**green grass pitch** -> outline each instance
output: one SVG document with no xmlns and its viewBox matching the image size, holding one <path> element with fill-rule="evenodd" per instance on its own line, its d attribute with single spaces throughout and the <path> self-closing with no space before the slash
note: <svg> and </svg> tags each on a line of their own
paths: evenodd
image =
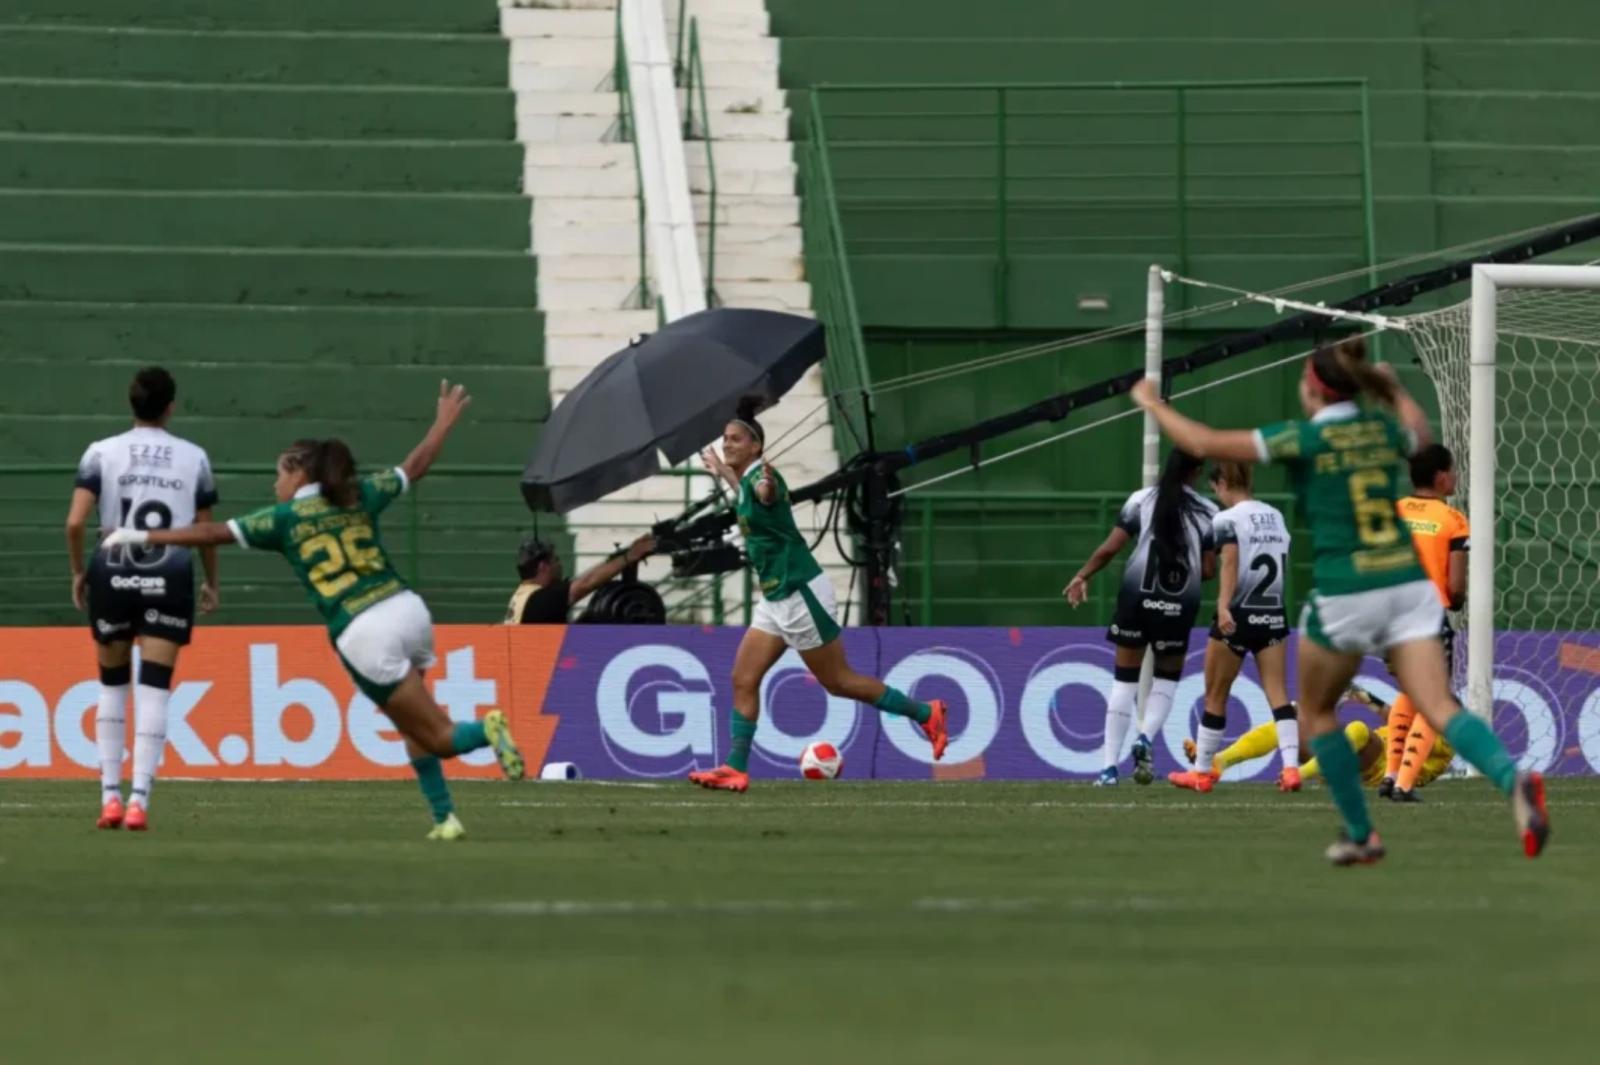
<svg viewBox="0 0 1600 1065">
<path fill-rule="evenodd" d="M 1588 1062 L 1596 1055 L 1600 780 L 1554 782 L 1552 849 L 1537 863 L 1523 859 L 1503 801 L 1482 781 L 1436 783 L 1423 806 L 1378 810 L 1391 859 L 1377 869 L 1331 870 L 1320 858 L 1336 822 L 1323 793 L 1284 797 L 1259 786 L 1223 787 L 1207 798 L 1162 787 L 1103 791 L 1068 784 L 760 784 L 745 798 L 699 792 L 685 785 L 456 784 L 466 843 L 426 844 L 427 817 L 411 785 L 161 783 L 149 835 L 96 832 L 94 784 L 0 783 L 0 1060 L 7 1062 L 313 1063 L 514 1061 L 991 1062 Z"/>
</svg>

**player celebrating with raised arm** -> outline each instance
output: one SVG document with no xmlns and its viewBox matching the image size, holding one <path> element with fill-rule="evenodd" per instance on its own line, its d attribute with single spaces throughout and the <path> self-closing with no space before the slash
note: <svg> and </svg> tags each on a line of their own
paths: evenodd
<svg viewBox="0 0 1600 1065">
<path fill-rule="evenodd" d="M 1515 823 L 1526 854 L 1533 858 L 1542 851 L 1550 831 L 1542 776 L 1521 771 L 1486 723 L 1461 709 L 1451 692 L 1440 638 L 1442 607 L 1397 519 L 1394 476 L 1400 461 L 1428 442 L 1427 415 L 1400 385 L 1391 368 L 1368 365 L 1364 342 L 1358 338 L 1314 350 L 1305 363 L 1298 394 L 1307 419 L 1273 424 L 1257 430 L 1217 430 L 1181 414 L 1161 400 L 1154 383 L 1142 379 L 1132 390 L 1133 401 L 1153 414 L 1163 430 L 1181 448 L 1212 459 L 1285 463 L 1313 533 L 1315 586 L 1302 618 L 1299 646 L 1299 722 L 1344 822 L 1344 835 L 1326 850 L 1335 866 L 1379 861 L 1385 853 L 1363 797 L 1359 761 L 1337 726 L 1335 708 L 1365 654 L 1387 654 L 1391 667 L 1422 715 L 1446 737 L 1459 754 L 1511 798 Z M 1362 397 L 1376 402 L 1369 408 L 1357 404 Z"/>
<path fill-rule="evenodd" d="M 406 750 L 435 822 L 428 839 L 459 840 L 465 831 L 455 813 L 440 761 L 491 746 L 506 777 L 515 780 L 524 776 L 524 762 L 512 739 L 503 711 L 491 710 L 482 720 L 452 724 L 424 685 L 423 671 L 434 663 L 432 621 L 424 601 L 406 586 L 387 556 L 378 528 L 381 512 L 430 470 L 450 432 L 470 401 L 463 387 L 441 382 L 435 420 L 430 430 L 399 467 L 361 477 L 349 447 L 338 439 L 296 441 L 278 458 L 275 490 L 279 503 L 226 523 L 207 523 L 176 530 L 117 530 L 104 541 L 109 549 L 163 545 L 199 546 L 231 543 L 283 554 L 325 621 L 337 653 L 358 688 L 386 713 L 404 737 Z"/>
<path fill-rule="evenodd" d="M 85 570 L 84 543 L 87 522 L 97 503 L 102 530 L 168 528 L 209 521 L 218 496 L 206 451 L 165 429 L 175 407 L 176 383 L 166 370 L 151 366 L 137 372 L 128 392 L 135 425 L 125 433 L 90 444 L 79 465 L 66 525 L 74 606 L 86 611 L 97 649 L 100 678 L 96 739 L 101 770 L 100 829 L 146 830 L 153 783 L 167 736 L 168 698 L 180 649 L 191 641 L 195 608 L 192 554 L 182 547 L 153 547 L 94 552 Z M 131 793 L 126 808 L 122 803 L 121 776 L 131 673 L 131 648 L 136 640 L 141 654 L 135 697 L 136 722 Z M 199 596 L 200 612 L 214 611 L 218 601 L 218 567 L 215 547 L 203 547 L 200 553 L 206 579 Z"/>
<path fill-rule="evenodd" d="M 1095 786 L 1117 786 L 1122 747 L 1133 719 L 1142 662 L 1147 648 L 1154 652 L 1154 677 L 1146 702 L 1143 727 L 1132 748 L 1135 782 L 1148 785 L 1153 779 L 1153 737 L 1159 733 L 1169 715 L 1201 599 L 1201 582 L 1213 574 L 1212 520 L 1217 508 L 1193 490 L 1192 484 L 1202 465 L 1197 457 L 1176 448 L 1168 456 L 1156 486 L 1135 491 L 1125 503 L 1111 532 L 1067 584 L 1064 593 L 1073 609 L 1082 605 L 1088 597 L 1088 580 L 1110 563 L 1130 540 L 1135 544 L 1126 566 L 1107 640 L 1116 646 L 1113 683 L 1108 697 L 1103 745 L 1103 768 Z"/>
<path fill-rule="evenodd" d="M 690 773 L 689 781 L 710 789 L 744 792 L 749 787 L 748 760 L 758 721 L 761 680 L 790 647 L 830 695 L 872 705 L 887 714 L 907 717 L 918 723 L 931 743 L 934 760 L 941 759 L 949 742 L 943 701 L 920 702 L 878 680 L 853 671 L 841 645 L 833 586 L 818 564 L 794 520 L 786 482 L 764 459 L 765 432 L 756 418 L 760 402 L 749 398 L 741 401 L 736 415 L 725 427 L 720 458 L 712 447 L 701 454 L 706 466 L 737 494 L 735 507 L 750 564 L 759 579 L 762 596 L 736 654 L 733 672 L 733 713 L 731 719 L 731 748 L 726 763 L 712 770 Z"/>
<path fill-rule="evenodd" d="M 1287 625 L 1284 582 L 1288 565 L 1290 534 L 1279 510 L 1252 497 L 1252 468 L 1245 463 L 1226 461 L 1215 464 L 1210 479 L 1214 492 L 1225 508 L 1213 518 L 1213 532 L 1221 560 L 1217 611 L 1205 655 L 1205 708 L 1197 731 L 1194 769 L 1170 773 L 1167 779 L 1178 786 L 1209 793 L 1221 773 L 1211 762 L 1223 739 L 1228 699 L 1246 656 L 1254 654 L 1276 726 L 1275 733 L 1283 760 L 1278 787 L 1284 792 L 1301 790 L 1298 721 L 1287 691 Z"/>
</svg>

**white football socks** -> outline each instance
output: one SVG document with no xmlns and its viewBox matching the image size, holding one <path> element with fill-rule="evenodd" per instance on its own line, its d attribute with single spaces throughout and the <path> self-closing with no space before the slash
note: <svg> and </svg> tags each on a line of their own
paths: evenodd
<svg viewBox="0 0 1600 1065">
<path fill-rule="evenodd" d="M 1282 708 L 1274 713 L 1279 750 L 1282 757 L 1284 766 L 1298 768 L 1300 763 L 1299 723 L 1292 703 L 1286 708 Z M 1290 711 L 1289 716 L 1279 717 L 1283 709 Z"/>
<path fill-rule="evenodd" d="M 1225 733 L 1225 718 L 1216 718 L 1223 724 L 1208 724 L 1211 714 L 1203 714 L 1196 732 L 1196 757 L 1194 767 L 1198 772 L 1208 772 L 1212 767 L 1216 753 L 1221 748 Z"/>
<path fill-rule="evenodd" d="M 1150 689 L 1146 699 L 1142 733 L 1154 742 L 1159 735 L 1172 709 L 1177 684 L 1176 680 L 1157 677 L 1152 680 Z"/>
<path fill-rule="evenodd" d="M 150 793 L 167 737 L 169 690 L 139 684 L 136 689 L 135 698 L 137 714 L 133 759 L 132 786 L 130 800 L 148 809 Z"/>
<path fill-rule="evenodd" d="M 96 718 L 96 742 L 101 773 L 102 803 L 114 797 L 120 800 L 121 773 L 126 737 L 126 711 L 131 687 L 125 683 L 120 685 L 101 685 Z"/>
<path fill-rule="evenodd" d="M 1132 723 L 1138 688 L 1138 682 L 1113 680 L 1107 706 L 1103 753 L 1103 764 L 1105 768 L 1112 768 L 1118 765 L 1126 737 Z"/>
</svg>

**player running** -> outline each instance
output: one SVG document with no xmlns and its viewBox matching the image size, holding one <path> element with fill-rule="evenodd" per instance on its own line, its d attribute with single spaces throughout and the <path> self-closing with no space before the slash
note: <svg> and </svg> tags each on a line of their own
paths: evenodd
<svg viewBox="0 0 1600 1065">
<path fill-rule="evenodd" d="M 1161 400 L 1154 384 L 1144 379 L 1133 388 L 1134 402 L 1151 412 L 1178 447 L 1209 458 L 1286 464 L 1314 536 L 1314 589 L 1302 618 L 1299 648 L 1300 722 L 1344 822 L 1344 835 L 1325 852 L 1334 865 L 1370 864 L 1385 856 L 1361 789 L 1359 761 L 1338 729 L 1335 708 L 1365 654 L 1387 654 L 1394 673 L 1422 715 L 1446 737 L 1459 754 L 1511 798 L 1515 823 L 1528 857 L 1540 854 L 1550 833 L 1543 778 L 1520 770 L 1485 722 L 1462 711 L 1451 691 L 1440 639 L 1443 609 L 1396 517 L 1395 467 L 1428 442 L 1428 416 L 1400 385 L 1392 368 L 1368 365 L 1364 342 L 1358 338 L 1317 349 L 1306 361 L 1298 392 L 1307 419 L 1240 431 L 1216 430 L 1181 414 Z M 1364 408 L 1356 402 L 1364 397 L 1376 405 Z"/>
<path fill-rule="evenodd" d="M 1168 781 L 1180 787 L 1209 793 L 1221 773 L 1211 762 L 1224 737 L 1226 710 L 1232 687 L 1247 655 L 1254 654 L 1276 726 L 1274 732 L 1283 760 L 1278 787 L 1285 792 L 1301 790 L 1299 738 L 1296 711 L 1287 690 L 1287 642 L 1289 631 L 1285 610 L 1285 583 L 1291 536 L 1280 511 L 1251 497 L 1252 473 L 1250 465 L 1232 461 L 1215 463 L 1210 478 L 1214 493 L 1225 508 L 1213 518 L 1213 536 L 1221 559 L 1218 604 L 1205 655 L 1205 706 L 1197 732 L 1194 768 L 1169 774 Z"/>
<path fill-rule="evenodd" d="M 1107 639 L 1116 646 L 1113 681 L 1107 702 L 1102 771 L 1095 786 L 1117 786 L 1122 745 L 1132 722 L 1142 663 L 1147 647 L 1154 653 L 1154 677 L 1146 700 L 1143 727 L 1132 748 L 1135 782 L 1148 785 L 1153 779 L 1153 736 L 1159 734 L 1170 712 L 1201 598 L 1201 581 L 1213 576 L 1215 559 L 1211 525 L 1217 508 L 1191 487 L 1201 467 L 1200 458 L 1175 448 L 1168 456 L 1156 486 L 1135 491 L 1126 501 L 1111 532 L 1064 588 L 1064 593 L 1073 609 L 1087 600 L 1089 579 L 1111 562 L 1128 542 L 1133 541 Z"/>
<path fill-rule="evenodd" d="M 942 701 L 920 702 L 874 678 L 854 672 L 845 657 L 835 612 L 834 591 L 795 523 L 785 480 L 763 458 L 765 431 L 756 418 L 760 402 L 747 397 L 725 427 L 720 458 L 713 447 L 701 453 L 705 466 L 738 494 L 735 507 L 750 564 L 759 579 L 763 598 L 756 604 L 751 623 L 737 650 L 732 679 L 731 747 L 726 763 L 712 770 L 689 773 L 689 781 L 709 789 L 745 792 L 749 786 L 748 760 L 758 722 L 761 680 L 790 647 L 830 695 L 869 704 L 888 714 L 907 717 L 918 723 L 932 745 L 934 760 L 942 759 L 948 742 L 945 705 Z"/>
<path fill-rule="evenodd" d="M 526 771 L 502 710 L 491 710 L 482 720 L 452 724 L 424 685 L 423 671 L 434 663 L 432 621 L 423 599 L 408 588 L 390 562 L 379 534 L 379 515 L 432 467 L 449 433 L 470 402 L 463 387 L 441 382 L 435 423 L 399 467 L 360 477 L 351 450 L 339 439 L 295 441 L 278 459 L 275 492 L 279 503 L 226 523 L 204 523 L 177 530 L 118 529 L 105 539 L 110 550 L 158 545 L 202 546 L 229 543 L 283 554 L 325 621 L 339 658 L 359 689 L 384 711 L 404 737 L 406 750 L 435 821 L 429 840 L 459 840 L 466 832 L 456 815 L 440 760 L 491 746 L 506 777 L 516 780 Z"/>
<path fill-rule="evenodd" d="M 79 463 L 66 526 L 74 606 L 86 612 L 97 650 L 100 688 L 96 720 L 96 741 L 101 771 L 100 829 L 147 830 L 152 788 L 167 736 L 168 700 L 179 651 L 191 641 L 195 607 L 191 552 L 182 546 L 94 551 L 85 569 L 84 540 L 90 513 L 98 506 L 101 530 L 170 528 L 209 520 L 218 496 L 206 451 L 166 430 L 176 402 L 176 382 L 165 369 L 151 367 L 139 370 L 128 389 L 134 428 L 90 445 Z M 131 791 L 125 808 L 120 787 L 130 686 L 132 645 L 140 648 L 139 676 L 134 699 L 137 714 Z M 218 565 L 214 546 L 200 550 L 205 579 L 200 596 L 200 610 L 208 614 L 218 604 Z"/>
<path fill-rule="evenodd" d="M 1377 710 L 1389 723 L 1373 731 L 1365 721 L 1352 721 L 1344 726 L 1343 732 L 1359 759 L 1362 783 L 1368 787 L 1379 788 L 1385 777 L 1385 752 L 1394 733 L 1393 712 L 1389 706 L 1364 689 L 1352 687 L 1348 694 Z M 1212 766 L 1218 775 L 1234 765 L 1269 756 L 1278 748 L 1278 722 L 1267 722 L 1241 735 L 1231 746 L 1216 754 Z M 1454 750 L 1442 738 L 1420 759 L 1415 785 L 1419 789 L 1446 773 L 1454 757 Z M 1319 762 L 1313 758 L 1299 765 L 1302 779 L 1310 779 L 1320 774 Z M 1192 741 L 1185 741 L 1185 753 L 1192 761 L 1195 756 Z"/>
<path fill-rule="evenodd" d="M 1409 529 L 1420 562 L 1446 611 L 1459 611 L 1465 606 L 1470 532 L 1467 517 L 1446 502 L 1457 486 L 1454 459 L 1448 447 L 1432 443 L 1411 457 L 1409 470 L 1414 492 L 1398 501 L 1399 521 Z M 1402 802 L 1421 801 L 1415 792 L 1418 776 L 1436 740 L 1436 734 L 1425 718 L 1418 717 L 1411 699 L 1403 693 L 1397 698 L 1390 716 L 1390 735 L 1383 781 L 1378 794 Z M 1446 613 L 1439 633 L 1445 652 L 1447 676 L 1453 676 L 1455 634 Z"/>
</svg>

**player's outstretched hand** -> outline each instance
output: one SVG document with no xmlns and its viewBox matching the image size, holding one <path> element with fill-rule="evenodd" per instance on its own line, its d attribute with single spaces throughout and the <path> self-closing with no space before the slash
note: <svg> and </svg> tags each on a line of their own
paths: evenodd
<svg viewBox="0 0 1600 1065">
<path fill-rule="evenodd" d="M 1218 630 L 1225 635 L 1233 635 L 1237 628 L 1236 623 L 1229 607 L 1224 605 L 1218 607 L 1216 618 Z"/>
<path fill-rule="evenodd" d="M 436 420 L 441 424 L 453 425 L 471 403 L 471 398 L 464 385 L 458 384 L 452 386 L 450 381 L 441 379 L 437 406 Z"/>
<path fill-rule="evenodd" d="M 202 585 L 198 599 L 198 605 L 202 614 L 210 614 L 218 608 L 220 601 L 220 593 L 217 585 L 207 582 Z"/>
<path fill-rule="evenodd" d="M 111 531 L 101 540 L 100 547 L 103 550 L 126 546 L 141 546 L 149 543 L 149 533 L 143 530 L 119 528 Z"/>
<path fill-rule="evenodd" d="M 72 601 L 75 608 L 81 612 L 87 611 L 87 594 L 86 590 L 87 580 L 87 573 L 79 573 L 72 576 Z"/>
<path fill-rule="evenodd" d="M 1087 582 L 1081 577 L 1074 577 L 1065 588 L 1063 593 L 1071 607 L 1076 608 L 1082 605 L 1087 599 Z"/>
</svg>

